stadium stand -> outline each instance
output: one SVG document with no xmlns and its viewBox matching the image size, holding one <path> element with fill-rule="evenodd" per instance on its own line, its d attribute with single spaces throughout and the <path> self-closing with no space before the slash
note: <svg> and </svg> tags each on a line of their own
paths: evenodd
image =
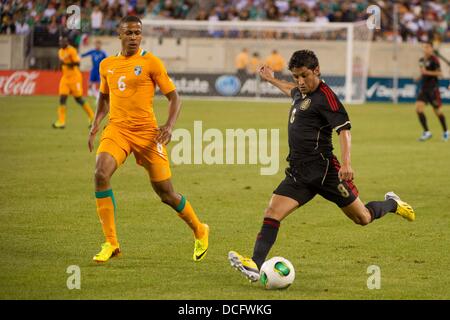
<svg viewBox="0 0 450 320">
<path fill-rule="evenodd" d="M 81 33 L 97 35 L 115 35 L 118 21 L 126 14 L 131 14 L 154 19 L 185 19 L 215 21 L 230 21 L 234 20 L 245 21 L 266 21 L 315 22 L 326 24 L 336 22 L 353 22 L 367 19 L 366 8 L 372 4 L 377 4 L 382 10 L 383 31 L 376 33 L 374 40 L 392 40 L 393 35 L 391 14 L 393 2 L 384 0 L 376 1 L 357 0 L 353 1 L 284 0 L 221 0 L 217 1 L 171 0 L 98 0 L 90 1 L 38 0 L 34 1 L 20 0 L 1 0 L 0 5 L 0 33 L 9 34 L 26 34 L 32 30 L 41 35 L 37 40 L 46 42 L 46 38 L 53 39 L 55 35 L 61 32 L 66 20 L 66 9 L 72 3 L 81 3 Z M 404 42 L 415 42 L 425 40 L 433 40 L 441 42 L 450 42 L 450 36 L 449 24 L 450 18 L 450 4 L 447 0 L 434 1 L 410 0 L 400 2 L 399 14 L 401 23 L 400 34 Z M 221 37 L 226 35 L 219 33 L 213 36 Z M 239 33 L 231 36 L 239 37 Z"/>
</svg>

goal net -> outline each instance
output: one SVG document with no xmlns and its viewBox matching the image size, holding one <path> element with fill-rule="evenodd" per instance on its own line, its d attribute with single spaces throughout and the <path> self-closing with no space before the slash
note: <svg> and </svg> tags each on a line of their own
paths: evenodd
<svg viewBox="0 0 450 320">
<path fill-rule="evenodd" d="M 364 103 L 365 97 L 370 47 L 372 32 L 363 21 L 356 23 L 316 23 L 253 21 L 199 21 L 177 20 L 159 20 L 143 19 L 143 27 L 145 39 L 143 45 L 164 61 L 171 77 L 175 82 L 179 91 L 185 95 L 231 97 L 282 97 L 281 93 L 271 85 L 259 79 L 255 66 L 266 63 L 275 50 L 286 62 L 278 75 L 287 80 L 292 80 L 287 65 L 293 52 L 302 49 L 314 50 L 319 59 L 322 77 L 346 103 Z M 236 64 L 237 56 L 246 48 L 248 65 L 238 72 Z"/>
</svg>

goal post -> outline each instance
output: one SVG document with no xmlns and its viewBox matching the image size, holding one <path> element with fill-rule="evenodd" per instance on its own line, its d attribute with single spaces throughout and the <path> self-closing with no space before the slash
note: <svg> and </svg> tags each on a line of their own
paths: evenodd
<svg viewBox="0 0 450 320">
<path fill-rule="evenodd" d="M 247 48 L 250 56 L 255 52 L 259 52 L 261 61 L 274 50 L 278 51 L 287 62 L 293 52 L 302 49 L 314 50 L 320 61 L 322 77 L 346 103 L 364 103 L 366 95 L 367 79 L 372 31 L 367 26 L 365 21 L 353 23 L 274 22 L 270 21 L 205 21 L 183 20 L 162 20 L 146 18 L 142 20 L 144 36 L 149 40 L 145 43 L 146 47 L 166 62 L 170 74 L 208 75 L 235 75 L 234 59 L 243 48 Z M 261 97 L 276 96 L 276 91 L 271 90 L 264 82 L 258 82 L 257 75 L 248 73 L 248 77 L 239 78 L 236 85 L 247 89 L 242 92 L 238 90 L 227 90 L 237 96 Z M 290 80 L 290 74 L 285 66 L 282 77 Z M 232 86 L 232 82 L 229 78 L 228 86 Z"/>
</svg>

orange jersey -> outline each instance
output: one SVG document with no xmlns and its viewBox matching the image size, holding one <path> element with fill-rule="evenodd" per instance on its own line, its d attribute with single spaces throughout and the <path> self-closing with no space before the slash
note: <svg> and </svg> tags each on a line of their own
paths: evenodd
<svg viewBox="0 0 450 320">
<path fill-rule="evenodd" d="M 277 71 L 279 72 L 283 70 L 285 66 L 285 61 L 283 57 L 281 55 L 277 54 L 272 54 L 266 59 L 266 63 L 273 71 Z"/>
<path fill-rule="evenodd" d="M 261 66 L 262 64 L 261 60 L 257 57 L 251 57 L 248 66 L 248 72 L 252 74 L 256 74 Z"/>
<path fill-rule="evenodd" d="M 244 52 L 242 52 L 238 54 L 235 59 L 235 65 L 236 69 L 245 69 L 247 66 L 249 62 L 249 57 L 248 53 Z"/>
<path fill-rule="evenodd" d="M 59 59 L 64 63 L 75 63 L 80 62 L 80 58 L 78 55 L 77 50 L 73 47 L 69 45 L 65 48 L 60 48 L 58 52 Z M 64 65 L 63 64 L 62 69 L 63 77 L 68 78 L 81 78 L 81 73 L 78 66 L 68 67 L 70 66 Z"/>
<path fill-rule="evenodd" d="M 153 109 L 153 99 L 157 85 L 164 95 L 176 89 L 167 72 L 161 60 L 152 54 L 140 48 L 134 56 L 126 57 L 120 54 L 116 56 L 111 56 L 101 61 L 100 68 L 100 75 L 101 79 L 100 88 L 100 92 L 104 94 L 109 94 L 110 98 L 110 109 L 109 118 L 111 123 L 124 127 L 131 128 L 157 127 L 157 124 Z"/>
</svg>

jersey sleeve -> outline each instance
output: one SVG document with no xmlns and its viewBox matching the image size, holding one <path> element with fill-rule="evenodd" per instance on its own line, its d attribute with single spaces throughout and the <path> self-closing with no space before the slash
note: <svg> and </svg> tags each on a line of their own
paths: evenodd
<svg viewBox="0 0 450 320">
<path fill-rule="evenodd" d="M 152 59 L 150 63 L 150 76 L 156 83 L 164 95 L 170 92 L 175 90 L 176 88 L 174 84 L 168 75 L 163 63 L 160 59 L 156 57 L 152 57 Z"/>
<path fill-rule="evenodd" d="M 93 51 L 94 50 L 89 50 L 89 51 L 81 55 L 82 58 L 92 55 Z"/>
<path fill-rule="evenodd" d="M 432 61 L 431 66 L 431 70 L 435 71 L 440 70 L 440 64 L 438 58 L 434 56 L 431 61 Z"/>
<path fill-rule="evenodd" d="M 100 64 L 99 68 L 100 78 L 100 84 L 99 91 L 103 94 L 109 94 L 109 87 L 107 81 L 106 74 L 106 70 L 105 65 L 103 60 Z"/>
<path fill-rule="evenodd" d="M 425 66 L 424 60 L 425 59 L 421 58 L 419 60 L 419 66 L 420 68 L 424 68 Z"/>
<path fill-rule="evenodd" d="M 324 96 L 322 105 L 319 106 L 319 110 L 320 114 L 324 117 L 334 130 L 339 134 L 342 130 L 351 130 L 351 124 L 347 113 L 343 105 L 335 94 L 327 87 L 322 87 L 321 90 Z"/>
<path fill-rule="evenodd" d="M 291 91 L 290 94 L 291 98 L 295 101 L 297 99 L 298 99 L 301 94 L 299 89 L 298 87 L 294 87 Z"/>
<path fill-rule="evenodd" d="M 80 58 L 75 48 L 73 48 L 70 53 L 70 58 L 71 56 L 72 63 L 76 63 L 80 62 Z"/>
</svg>

